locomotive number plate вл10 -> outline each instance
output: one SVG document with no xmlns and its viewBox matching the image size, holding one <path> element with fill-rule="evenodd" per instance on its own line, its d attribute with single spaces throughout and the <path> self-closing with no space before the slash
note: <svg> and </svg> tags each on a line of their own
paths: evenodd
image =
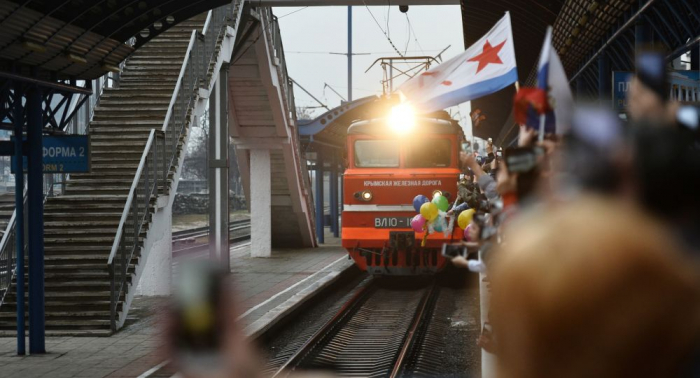
<svg viewBox="0 0 700 378">
<path fill-rule="evenodd" d="M 375 228 L 410 228 L 411 217 L 375 217 Z"/>
</svg>

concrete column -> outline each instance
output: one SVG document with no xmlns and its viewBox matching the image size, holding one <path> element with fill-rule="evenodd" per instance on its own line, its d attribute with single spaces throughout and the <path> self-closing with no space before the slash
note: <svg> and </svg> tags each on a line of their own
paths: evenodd
<svg viewBox="0 0 700 378">
<path fill-rule="evenodd" d="M 222 67 L 209 99 L 209 148 L 208 161 L 209 173 L 208 177 L 209 183 L 209 244 L 210 258 L 221 263 L 228 271 L 230 268 L 229 235 L 229 170 L 228 147 L 229 140 L 228 131 L 228 96 L 227 79 L 228 67 Z"/>
<path fill-rule="evenodd" d="M 271 257 L 271 166 L 270 151 L 266 149 L 250 149 L 250 198 L 251 226 L 251 257 Z"/>
</svg>

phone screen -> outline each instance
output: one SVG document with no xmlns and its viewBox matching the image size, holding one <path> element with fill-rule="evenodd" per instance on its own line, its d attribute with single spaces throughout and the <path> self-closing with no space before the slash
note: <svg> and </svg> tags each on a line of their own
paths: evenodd
<svg viewBox="0 0 700 378">
<path fill-rule="evenodd" d="M 461 147 L 462 151 L 463 151 L 468 154 L 472 153 L 472 149 L 470 143 L 462 143 Z"/>
<path fill-rule="evenodd" d="M 522 173 L 531 171 L 537 164 L 537 153 L 534 148 L 520 147 L 512 148 L 506 149 L 505 158 L 506 167 L 510 173 Z"/>
<path fill-rule="evenodd" d="M 226 324 L 223 305 L 223 289 L 225 273 L 216 266 L 208 262 L 199 261 L 185 263 L 180 266 L 174 298 L 175 302 L 174 311 L 174 341 L 179 360 L 184 364 L 184 368 L 200 370 L 218 369 L 222 366 L 221 353 L 223 346 Z"/>
<path fill-rule="evenodd" d="M 443 246 L 442 251 L 442 255 L 449 258 L 453 258 L 459 256 L 467 257 L 467 250 L 466 246 L 452 244 L 448 244 L 444 243 Z"/>
</svg>

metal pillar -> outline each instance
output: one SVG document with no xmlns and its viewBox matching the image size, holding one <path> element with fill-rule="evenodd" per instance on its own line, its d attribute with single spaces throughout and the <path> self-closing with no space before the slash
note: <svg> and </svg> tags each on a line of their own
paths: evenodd
<svg viewBox="0 0 700 378">
<path fill-rule="evenodd" d="M 228 67 L 222 67 L 209 99 L 209 144 L 208 165 L 209 173 L 208 177 L 209 197 L 209 242 L 210 258 L 219 262 L 230 271 L 229 234 L 229 173 L 228 144 L 229 140 L 228 131 L 228 116 L 227 79 Z"/>
<path fill-rule="evenodd" d="M 251 226 L 251 257 L 271 257 L 271 165 L 270 150 L 266 149 L 252 149 L 250 152 L 250 198 Z"/>
<path fill-rule="evenodd" d="M 576 86 L 576 97 L 577 101 L 582 101 L 585 97 L 585 81 L 583 77 L 584 76 L 580 76 L 575 80 Z"/>
<path fill-rule="evenodd" d="M 598 94 L 599 100 L 601 105 L 606 106 L 610 105 L 609 101 L 611 96 L 611 82 L 612 80 L 609 62 L 609 58 L 605 52 L 598 56 Z"/>
<path fill-rule="evenodd" d="M 348 6 L 348 54 L 347 53 L 348 61 L 348 102 L 352 101 L 352 6 Z"/>
<path fill-rule="evenodd" d="M 338 207 L 338 172 L 337 159 L 334 155 L 331 160 L 330 179 L 330 205 L 331 229 L 335 238 L 339 237 Z"/>
<path fill-rule="evenodd" d="M 319 149 L 317 153 L 315 173 L 316 188 L 315 193 L 316 231 L 318 243 L 322 244 L 325 243 L 324 232 L 324 201 L 323 178 L 323 162 L 322 153 Z"/>
<path fill-rule="evenodd" d="M 646 19 L 641 17 L 636 20 L 634 33 L 635 37 L 635 49 L 639 51 L 646 48 L 649 48 L 652 42 L 652 30 Z M 646 0 L 640 0 L 639 5 L 640 9 L 646 2 Z"/>
<path fill-rule="evenodd" d="M 25 333 L 24 270 L 24 205 L 23 196 L 24 186 L 23 159 L 23 152 L 22 148 L 24 120 L 24 115 L 22 102 L 23 94 L 22 84 L 16 83 L 14 89 L 14 131 L 15 141 L 14 145 L 15 151 L 15 188 L 15 225 L 16 259 L 17 263 L 16 268 L 16 285 L 17 311 L 16 315 L 17 333 L 17 355 L 24 355 L 26 352 Z"/>
<path fill-rule="evenodd" d="M 27 154 L 28 170 L 28 226 L 29 302 L 29 344 L 30 354 L 45 353 L 44 265 L 44 234 L 43 199 L 42 134 L 43 127 L 42 116 L 42 93 L 40 88 L 34 87 L 27 94 L 27 142 L 29 150 Z"/>
</svg>

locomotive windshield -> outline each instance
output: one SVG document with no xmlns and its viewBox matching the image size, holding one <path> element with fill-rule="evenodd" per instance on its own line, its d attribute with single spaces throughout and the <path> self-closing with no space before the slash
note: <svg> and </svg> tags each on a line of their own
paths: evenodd
<svg viewBox="0 0 700 378">
<path fill-rule="evenodd" d="M 414 139 L 405 145 L 405 168 L 422 168 L 449 167 L 451 160 L 451 143 L 449 139 L 421 138 L 423 139 Z"/>
<path fill-rule="evenodd" d="M 399 167 L 400 153 L 399 144 L 397 140 L 385 139 L 387 140 L 359 140 L 355 141 L 354 148 L 355 166 L 369 168 L 390 168 Z"/>
</svg>

